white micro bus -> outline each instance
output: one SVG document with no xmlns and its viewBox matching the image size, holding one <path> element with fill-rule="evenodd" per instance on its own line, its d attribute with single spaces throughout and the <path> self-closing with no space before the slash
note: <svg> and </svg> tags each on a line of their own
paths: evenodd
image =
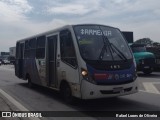
<svg viewBox="0 0 160 120">
<path fill-rule="evenodd" d="M 16 76 L 20 78 L 28 81 L 29 86 L 36 84 L 46 87 L 54 89 L 61 92 L 65 100 L 69 102 L 71 101 L 73 97 L 84 99 L 92 99 L 99 98 L 112 97 L 130 94 L 135 93 L 138 91 L 136 70 L 135 63 L 132 53 L 126 41 L 121 32 L 118 28 L 103 25 L 93 24 L 81 24 L 79 25 L 69 25 L 50 31 L 30 37 L 17 41 L 16 48 L 16 55 L 15 72 Z"/>
</svg>

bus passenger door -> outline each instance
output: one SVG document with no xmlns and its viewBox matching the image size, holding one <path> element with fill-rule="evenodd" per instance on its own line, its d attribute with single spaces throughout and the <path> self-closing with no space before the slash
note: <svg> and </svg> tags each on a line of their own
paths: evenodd
<svg viewBox="0 0 160 120">
<path fill-rule="evenodd" d="M 48 42 L 47 47 L 48 45 L 47 50 L 47 76 L 48 80 L 46 81 L 48 81 L 48 85 L 51 87 L 56 87 L 57 85 L 57 72 L 56 63 L 57 47 L 57 39 L 58 35 L 55 35 L 47 37 L 47 44 Z"/>
<path fill-rule="evenodd" d="M 15 73 L 17 77 L 22 78 L 23 76 L 23 63 L 24 49 L 24 43 L 17 43 L 16 50 L 16 58 L 15 69 Z"/>
</svg>

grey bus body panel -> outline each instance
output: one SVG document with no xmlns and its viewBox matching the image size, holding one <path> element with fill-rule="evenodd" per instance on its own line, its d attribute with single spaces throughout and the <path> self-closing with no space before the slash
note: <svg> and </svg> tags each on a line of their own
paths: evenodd
<svg viewBox="0 0 160 120">
<path fill-rule="evenodd" d="M 79 49 L 79 47 L 75 33 L 76 32 L 72 29 L 74 25 L 69 25 L 53 30 L 27 38 L 17 41 L 17 44 L 22 43 L 25 45 L 25 42 L 30 40 L 34 38 L 37 42 L 38 37 L 42 37 L 41 36 L 45 37 L 45 46 L 41 47 L 45 49 L 44 56 L 41 58 L 37 58 L 37 51 L 38 47 L 36 42 L 36 47 L 34 52 L 33 58 L 26 58 L 25 53 L 26 48 L 22 46 L 23 55 L 22 59 L 23 63 L 21 63 L 17 62 L 20 58 L 16 58 L 16 68 L 20 67 L 23 70 L 16 69 L 16 76 L 25 80 L 26 80 L 29 75 L 30 78 L 32 83 L 33 83 L 46 87 L 53 89 L 60 90 L 61 84 L 65 81 L 70 88 L 72 92 L 72 95 L 78 98 L 87 99 L 92 98 L 93 96 L 88 95 L 92 89 L 92 85 L 98 92 L 101 88 L 102 87 L 91 83 L 89 83 L 85 80 L 84 79 L 82 75 L 82 69 L 88 70 L 87 69 L 87 65 L 86 61 L 82 58 Z M 67 30 L 70 32 L 73 45 L 75 51 L 74 62 L 76 62 L 76 64 L 71 64 L 66 60 L 62 57 L 62 53 L 61 48 L 63 48 L 62 45 L 61 36 L 61 32 Z M 107 90 L 112 89 L 106 85 L 104 85 L 102 89 Z M 137 84 L 133 83 L 133 86 L 134 90 L 130 93 L 136 92 L 135 87 L 136 89 L 136 85 Z M 22 75 L 20 76 L 19 74 L 21 71 Z M 132 83 L 128 84 L 132 87 Z M 103 96 L 104 95 L 100 95 L 99 98 Z M 66 51 L 70 51 L 67 48 Z M 88 88 L 87 85 L 91 85 Z M 125 86 L 127 89 L 127 84 Z M 95 96 L 94 96 L 95 99 L 97 97 Z M 42 54 L 44 53 L 39 52 Z M 106 94 L 105 97 L 107 96 Z"/>
</svg>

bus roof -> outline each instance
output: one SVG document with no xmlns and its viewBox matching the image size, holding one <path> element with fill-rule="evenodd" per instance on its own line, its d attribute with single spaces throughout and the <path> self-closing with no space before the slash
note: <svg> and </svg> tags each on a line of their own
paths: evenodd
<svg viewBox="0 0 160 120">
<path fill-rule="evenodd" d="M 18 42 L 24 41 L 28 39 L 32 39 L 32 38 L 46 34 L 51 34 L 52 33 L 60 30 L 63 29 L 70 27 L 72 26 L 70 25 L 66 25 L 58 28 L 54 28 L 56 29 L 51 30 L 41 33 L 33 35 L 29 37 L 24 38 L 17 41 Z"/>
<path fill-rule="evenodd" d="M 74 26 L 88 25 L 96 25 L 109 27 L 113 28 L 118 29 L 118 28 L 105 25 L 99 24 L 75 24 L 73 25 L 67 25 L 56 28 L 42 33 L 33 35 L 29 37 L 24 38 L 17 41 L 18 42 L 22 42 L 28 39 L 31 39 L 35 37 L 40 36 L 47 34 L 49 34 L 60 31 L 61 30 L 67 28 L 65 29 L 70 28 Z"/>
</svg>

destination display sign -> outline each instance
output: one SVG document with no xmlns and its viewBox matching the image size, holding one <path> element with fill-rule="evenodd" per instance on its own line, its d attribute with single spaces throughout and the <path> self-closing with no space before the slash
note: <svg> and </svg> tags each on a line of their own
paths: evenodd
<svg viewBox="0 0 160 120">
<path fill-rule="evenodd" d="M 90 35 L 103 36 L 101 35 L 108 36 L 112 36 L 112 31 L 103 31 L 99 29 L 81 29 L 80 31 L 81 35 Z"/>
</svg>

